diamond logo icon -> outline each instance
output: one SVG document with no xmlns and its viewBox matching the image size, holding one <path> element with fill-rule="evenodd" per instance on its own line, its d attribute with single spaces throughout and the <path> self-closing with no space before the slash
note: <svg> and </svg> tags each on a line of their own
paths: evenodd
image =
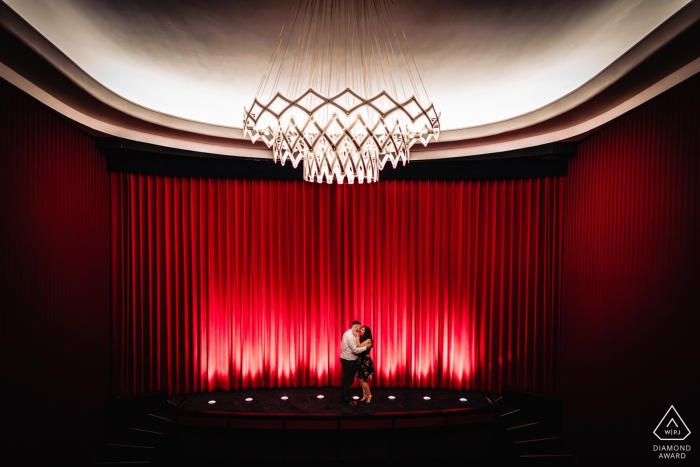
<svg viewBox="0 0 700 467">
<path fill-rule="evenodd" d="M 653 432 L 659 440 L 666 441 L 678 441 L 685 440 L 691 432 L 672 404 Z"/>
</svg>

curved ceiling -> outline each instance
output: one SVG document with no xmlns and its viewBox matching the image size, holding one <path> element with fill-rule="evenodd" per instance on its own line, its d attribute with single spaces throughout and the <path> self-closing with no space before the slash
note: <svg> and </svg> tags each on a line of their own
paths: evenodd
<svg viewBox="0 0 700 467">
<path fill-rule="evenodd" d="M 590 130 L 700 70 L 700 62 L 682 63 L 613 107 L 545 131 L 521 132 L 574 110 L 619 81 L 650 56 L 700 19 L 698 4 L 689 0 L 563 0 L 557 1 L 469 0 L 442 0 L 437 8 L 434 3 L 414 0 L 394 0 L 404 29 L 429 95 L 441 114 L 442 144 L 413 153 L 420 157 L 448 157 L 490 152 L 571 138 Z M 180 133 L 140 128 L 138 123 L 104 119 L 71 105 L 43 86 L 8 66 L 0 68 L 0 74 L 59 111 L 94 130 L 140 141 L 222 154 L 259 155 L 260 144 L 247 146 L 240 141 L 243 105 L 249 105 L 272 52 L 288 8 L 288 2 L 268 0 L 247 1 L 137 0 L 4 0 L 18 18 L 5 11 L 1 18 L 5 27 L 96 100 L 133 119 Z"/>
</svg>

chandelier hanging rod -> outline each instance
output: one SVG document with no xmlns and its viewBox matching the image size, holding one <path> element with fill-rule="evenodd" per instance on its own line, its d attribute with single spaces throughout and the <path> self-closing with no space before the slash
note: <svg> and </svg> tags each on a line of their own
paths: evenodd
<svg viewBox="0 0 700 467">
<path fill-rule="evenodd" d="M 286 88 L 285 95 L 290 96 L 298 95 L 305 90 L 312 88 L 325 95 L 336 94 L 347 88 L 353 89 L 366 96 L 374 95 L 381 90 L 386 90 L 401 101 L 408 97 L 407 88 L 421 101 L 430 102 L 428 94 L 403 30 L 397 33 L 395 25 L 398 21 L 393 1 L 383 0 L 294 0 L 290 4 L 286 17 L 278 36 L 277 44 L 256 90 L 256 97 L 262 100 L 265 96 L 271 101 L 276 91 Z M 289 71 L 286 86 L 280 86 L 285 71 Z"/>
</svg>

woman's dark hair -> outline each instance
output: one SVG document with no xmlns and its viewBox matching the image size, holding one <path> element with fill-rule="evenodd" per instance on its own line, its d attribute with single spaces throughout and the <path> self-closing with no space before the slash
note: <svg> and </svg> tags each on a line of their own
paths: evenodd
<svg viewBox="0 0 700 467">
<path fill-rule="evenodd" d="M 372 335 L 371 330 L 368 326 L 361 326 L 364 327 L 365 331 L 364 335 L 361 335 L 360 338 L 360 342 L 363 342 L 368 339 L 372 339 Z"/>
</svg>

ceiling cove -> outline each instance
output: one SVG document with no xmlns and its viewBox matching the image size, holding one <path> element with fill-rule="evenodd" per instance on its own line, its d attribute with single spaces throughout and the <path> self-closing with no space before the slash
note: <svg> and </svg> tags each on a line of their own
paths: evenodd
<svg viewBox="0 0 700 467">
<path fill-rule="evenodd" d="M 431 99 L 441 111 L 442 132 L 438 143 L 412 149 L 411 160 L 449 158 L 496 153 L 563 141 L 576 140 L 700 71 L 700 3 L 696 0 L 657 0 L 471 1 L 443 0 L 439 6 L 413 0 L 395 0 L 400 20 Z M 288 1 L 210 1 L 6 0 L 0 3 L 0 76 L 98 136 L 107 136 L 190 151 L 229 156 L 272 158 L 271 152 L 261 143 L 255 145 L 242 139 L 243 106 L 250 103 L 286 16 Z"/>
</svg>

